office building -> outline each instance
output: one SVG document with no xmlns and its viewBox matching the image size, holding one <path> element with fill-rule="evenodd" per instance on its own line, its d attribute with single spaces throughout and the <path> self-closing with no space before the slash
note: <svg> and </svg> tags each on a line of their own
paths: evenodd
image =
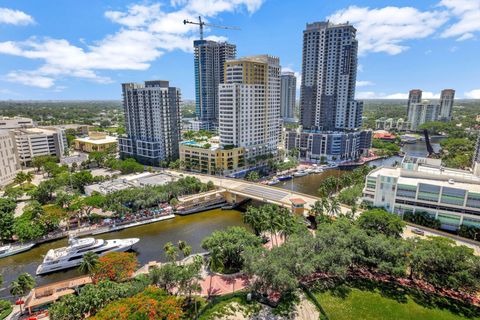
<svg viewBox="0 0 480 320">
<path fill-rule="evenodd" d="M 11 131 L 14 134 L 16 147 L 19 161 L 23 166 L 29 164 L 34 157 L 43 156 L 53 156 L 60 158 L 64 155 L 67 148 L 67 142 L 65 132 L 63 129 L 55 128 L 24 128 L 20 129 L 15 129 Z"/>
<path fill-rule="evenodd" d="M 439 119 L 440 105 L 426 100 L 420 103 L 412 103 L 409 108 L 408 122 L 410 122 L 410 129 L 414 131 L 418 130 L 419 126 L 427 122 L 436 121 L 440 120 Z"/>
<path fill-rule="evenodd" d="M 33 127 L 34 125 L 33 120 L 29 118 L 19 117 L 11 117 L 13 118 L 7 117 L 1 117 L 0 120 L 0 129 L 9 129 L 26 128 Z"/>
<path fill-rule="evenodd" d="M 242 169 L 245 165 L 245 150 L 243 147 L 233 148 L 224 148 L 220 146 L 218 137 L 215 137 L 203 142 L 193 141 L 184 141 L 180 143 L 180 157 L 182 168 L 188 170 L 207 174 L 216 175 L 214 174 L 227 175 L 233 173 Z"/>
<path fill-rule="evenodd" d="M 307 25 L 306 29 L 303 33 L 302 80 L 300 105 L 301 111 L 301 125 L 307 130 L 333 131 L 357 129 L 361 126 L 363 103 L 354 99 L 357 69 L 357 57 L 358 43 L 356 39 L 356 30 L 351 24 L 335 24 L 328 22 L 316 22 Z"/>
<path fill-rule="evenodd" d="M 197 122 L 193 128 L 207 130 L 216 130 L 218 123 L 218 112 L 219 108 L 218 95 L 218 85 L 223 83 L 224 75 L 224 63 L 228 60 L 235 59 L 236 55 L 236 46 L 225 42 L 220 43 L 208 40 L 194 40 L 194 57 L 195 79 L 196 101 L 196 112 Z"/>
<path fill-rule="evenodd" d="M 126 83 L 122 84 L 123 96 L 123 103 L 125 118 L 126 136 L 119 138 L 119 149 L 121 158 L 124 159 L 130 157 L 135 158 L 138 162 L 148 165 L 159 165 L 160 161 L 169 161 L 178 159 L 179 156 L 178 145 L 181 139 L 180 108 L 180 89 L 173 87 L 169 87 L 169 82 L 158 80 L 156 81 L 147 81 L 143 84 L 137 83 Z"/>
<path fill-rule="evenodd" d="M 441 167 L 441 160 L 424 158 L 405 157 L 399 168 L 381 167 L 373 170 L 367 175 L 363 195 L 364 203 L 374 207 L 382 207 L 388 211 L 402 216 L 408 213 L 421 213 L 426 214 L 439 220 L 443 229 L 450 230 L 457 230 L 461 225 L 465 225 L 480 228 L 480 174 L 475 175 L 468 171 Z"/>
<path fill-rule="evenodd" d="M 295 117 L 296 93 L 296 82 L 297 80 L 295 74 L 292 72 L 282 72 L 281 77 L 281 85 L 280 114 L 284 122 L 293 122 Z"/>
<path fill-rule="evenodd" d="M 350 160 L 359 158 L 362 154 L 366 153 L 371 145 L 371 132 L 359 132 L 362 122 L 363 102 L 355 100 L 355 91 L 357 68 L 357 59 L 358 43 L 356 39 L 356 29 L 350 24 L 335 24 L 328 22 L 316 22 L 307 25 L 303 33 L 302 77 L 300 105 L 301 130 L 287 130 L 285 144 L 287 148 L 298 148 L 300 158 L 308 161 L 333 160 Z"/>
<path fill-rule="evenodd" d="M 410 113 L 410 108 L 412 104 L 414 104 L 421 103 L 422 99 L 422 90 L 418 89 L 413 89 L 409 91 L 409 93 L 407 105 L 407 115 L 411 114 Z"/>
<path fill-rule="evenodd" d="M 440 102 L 440 108 L 439 113 L 440 111 L 439 119 L 443 121 L 450 121 L 452 117 L 452 111 L 454 102 L 455 90 L 451 89 L 445 89 L 441 91 Z"/>
<path fill-rule="evenodd" d="M 219 84 L 219 122 L 220 144 L 224 147 L 244 147 L 246 159 L 272 154 L 277 156 L 280 140 L 281 129 L 280 106 L 280 67 L 278 58 L 266 55 L 247 57 L 236 60 L 230 60 L 225 63 L 225 77 L 224 84 Z"/>
<path fill-rule="evenodd" d="M 7 130 L 0 130 L 0 188 L 8 184 L 13 181 L 20 167 L 18 160 L 18 154 L 16 148 L 15 137 L 14 133 Z"/>
<path fill-rule="evenodd" d="M 112 136 L 108 136 L 105 132 L 89 132 L 89 134 L 87 137 L 77 138 L 74 141 L 74 148 L 77 150 L 88 153 L 93 152 L 97 152 L 116 151 L 117 143 L 117 138 Z"/>
</svg>

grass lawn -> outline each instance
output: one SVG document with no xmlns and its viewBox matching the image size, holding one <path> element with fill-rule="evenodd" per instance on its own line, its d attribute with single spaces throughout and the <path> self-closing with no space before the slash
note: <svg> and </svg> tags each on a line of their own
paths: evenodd
<svg viewBox="0 0 480 320">
<path fill-rule="evenodd" d="M 446 309 L 424 306 L 417 303 L 411 295 L 407 294 L 402 294 L 401 299 L 387 297 L 377 289 L 364 290 L 356 288 L 348 288 L 349 290 L 342 295 L 335 294 L 330 291 L 313 293 L 331 320 L 345 320 L 353 319 L 360 320 L 364 319 L 373 320 L 377 319 L 386 320 L 414 320 L 418 319 L 447 320 L 474 319 L 480 319 L 480 317 L 466 317 L 453 313 Z"/>
</svg>

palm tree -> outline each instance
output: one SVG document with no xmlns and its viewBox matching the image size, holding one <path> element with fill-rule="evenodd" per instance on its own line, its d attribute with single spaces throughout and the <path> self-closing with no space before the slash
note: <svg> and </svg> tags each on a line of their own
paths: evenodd
<svg viewBox="0 0 480 320">
<path fill-rule="evenodd" d="M 323 203 L 319 200 L 317 200 L 311 208 L 310 210 L 310 214 L 313 215 L 322 215 L 324 212 L 324 208 Z"/>
<path fill-rule="evenodd" d="M 25 174 L 25 181 L 29 183 L 31 183 L 34 178 L 34 173 L 30 171 L 26 173 Z"/>
<path fill-rule="evenodd" d="M 10 285 L 10 294 L 14 296 L 16 298 L 18 298 L 25 294 L 25 293 L 22 287 L 18 281 L 12 281 Z M 20 304 L 21 313 L 23 313 L 23 311 L 22 304 Z"/>
<path fill-rule="evenodd" d="M 330 213 L 333 217 L 334 216 L 338 215 L 341 211 L 340 203 L 339 202 L 337 198 L 332 198 L 331 202 L 330 203 Z"/>
<path fill-rule="evenodd" d="M 176 261 L 177 255 L 178 257 L 177 249 L 171 242 L 167 242 L 164 246 L 164 251 L 168 259 L 172 262 Z"/>
<path fill-rule="evenodd" d="M 98 263 L 98 259 L 99 257 L 96 253 L 92 252 L 87 252 L 83 257 L 83 259 L 79 267 L 79 269 L 82 273 L 87 274 L 92 274 L 95 269 Z"/>
<path fill-rule="evenodd" d="M 21 172 L 18 172 L 14 179 L 14 182 L 17 184 L 22 184 L 26 179 L 25 175 L 26 175 L 24 171 L 19 171 Z"/>
</svg>

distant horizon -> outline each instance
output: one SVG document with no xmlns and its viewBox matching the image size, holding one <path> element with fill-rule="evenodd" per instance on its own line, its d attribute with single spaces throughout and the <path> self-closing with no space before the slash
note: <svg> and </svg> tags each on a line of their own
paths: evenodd
<svg viewBox="0 0 480 320">
<path fill-rule="evenodd" d="M 121 83 L 140 82 L 150 79 L 164 79 L 180 89 L 186 99 L 193 99 L 195 95 L 193 41 L 199 38 L 198 26 L 182 24 L 184 19 L 197 21 L 199 15 L 205 21 L 216 25 L 238 27 L 240 31 L 205 27 L 205 39 L 228 42 L 237 45 L 237 57 L 267 54 L 279 57 L 282 70 L 294 72 L 298 78 L 298 87 L 301 81 L 303 31 L 308 23 L 328 20 L 334 23 L 350 23 L 356 28 L 359 47 L 356 97 L 360 100 L 406 99 L 411 88 L 423 89 L 425 98 L 437 98 L 443 88 L 454 88 L 458 98 L 480 99 L 480 64 L 470 62 L 477 61 L 480 47 L 480 25 L 471 18 L 480 15 L 480 1 L 416 0 L 393 0 L 386 2 L 367 0 L 320 1 L 316 0 L 285 1 L 279 0 L 227 0 L 195 1 L 152 0 L 84 1 L 64 0 L 54 5 L 46 0 L 3 0 L 0 9 L 0 100 L 39 101 L 50 100 L 55 101 L 116 100 L 121 97 Z"/>
</svg>

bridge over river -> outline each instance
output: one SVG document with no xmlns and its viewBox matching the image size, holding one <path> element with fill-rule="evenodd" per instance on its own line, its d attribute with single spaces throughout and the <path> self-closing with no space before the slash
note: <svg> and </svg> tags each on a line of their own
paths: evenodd
<svg viewBox="0 0 480 320">
<path fill-rule="evenodd" d="M 295 206 L 300 209 L 300 206 L 307 211 L 313 206 L 316 201 L 321 198 L 314 196 L 270 186 L 238 179 L 234 179 L 208 175 L 186 172 L 173 171 L 169 170 L 168 173 L 178 177 L 185 176 L 192 176 L 198 178 L 201 182 L 206 183 L 212 181 L 217 188 L 219 188 L 217 192 L 222 193 L 228 203 L 238 203 L 247 198 L 278 205 L 288 208 L 292 208 L 299 213 L 304 210 L 299 210 L 295 210 Z M 350 211 L 349 207 L 342 205 L 341 208 L 342 213 L 346 213 Z M 202 194 L 189 196 L 189 200 L 193 201 L 195 197 L 202 198 Z"/>
</svg>

